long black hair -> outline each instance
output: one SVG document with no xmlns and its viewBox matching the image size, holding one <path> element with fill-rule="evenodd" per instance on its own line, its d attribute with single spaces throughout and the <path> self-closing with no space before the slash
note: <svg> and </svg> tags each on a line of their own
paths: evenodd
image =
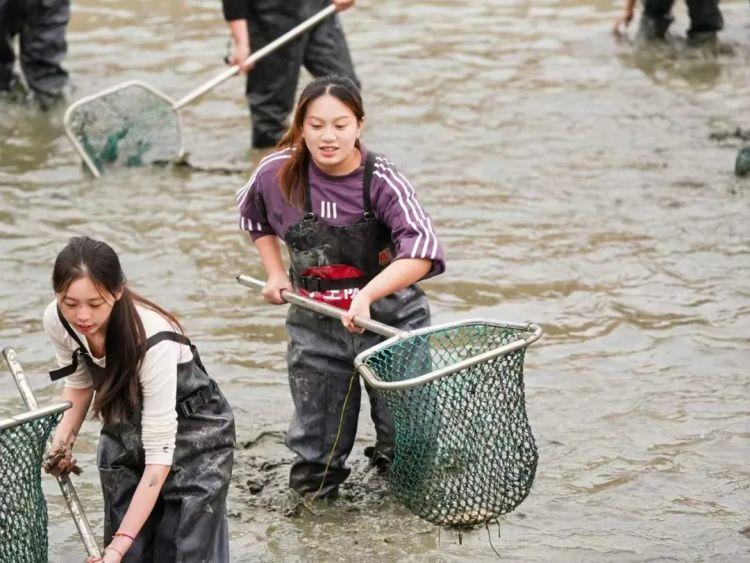
<svg viewBox="0 0 750 563">
<path fill-rule="evenodd" d="M 292 153 L 279 172 L 279 182 L 282 193 L 287 202 L 301 210 L 304 206 L 304 192 L 310 154 L 302 135 L 303 126 L 309 104 L 313 101 L 327 94 L 336 98 L 351 110 L 359 125 L 365 117 L 363 103 L 360 91 L 352 79 L 339 75 L 328 75 L 316 79 L 309 83 L 303 90 L 295 110 L 293 119 L 288 130 L 277 145 L 278 149 L 292 148 Z M 356 148 L 361 147 L 358 138 L 355 142 Z"/>
<path fill-rule="evenodd" d="M 138 373 L 146 352 L 146 334 L 135 304 L 140 304 L 161 314 L 176 327 L 180 328 L 179 322 L 173 315 L 129 289 L 117 254 L 108 244 L 86 237 L 72 237 L 55 260 L 52 277 L 52 283 L 55 294 L 64 295 L 71 283 L 87 276 L 101 293 L 106 292 L 115 295 L 121 292 L 121 297 L 114 302 L 105 334 L 105 350 L 106 360 L 105 377 L 97 391 L 93 405 L 93 415 L 108 423 L 123 419 L 141 406 L 142 396 Z"/>
</svg>

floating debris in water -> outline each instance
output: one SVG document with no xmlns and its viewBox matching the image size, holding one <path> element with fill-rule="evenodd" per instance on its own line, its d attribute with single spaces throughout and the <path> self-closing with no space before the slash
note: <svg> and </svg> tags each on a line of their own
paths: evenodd
<svg viewBox="0 0 750 563">
<path fill-rule="evenodd" d="M 735 174 L 738 176 L 747 176 L 750 172 L 750 146 L 745 146 L 739 150 L 737 156 L 735 166 Z"/>
<path fill-rule="evenodd" d="M 709 139 L 716 141 L 725 141 L 731 139 L 750 140 L 750 129 L 742 129 L 741 127 L 737 127 L 733 130 L 717 131 L 710 134 Z"/>
</svg>

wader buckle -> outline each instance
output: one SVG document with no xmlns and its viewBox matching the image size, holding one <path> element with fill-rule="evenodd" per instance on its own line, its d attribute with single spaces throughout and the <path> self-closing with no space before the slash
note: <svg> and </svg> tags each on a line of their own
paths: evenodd
<svg viewBox="0 0 750 563">
<path fill-rule="evenodd" d="M 196 413 L 201 408 L 208 403 L 213 387 L 213 381 L 212 384 L 197 391 L 184 400 L 177 404 L 177 409 L 180 414 L 185 417 L 189 417 Z"/>
<path fill-rule="evenodd" d="M 321 278 L 303 277 L 299 277 L 300 286 L 307 291 L 312 292 L 319 292 L 323 291 L 321 287 Z"/>
</svg>

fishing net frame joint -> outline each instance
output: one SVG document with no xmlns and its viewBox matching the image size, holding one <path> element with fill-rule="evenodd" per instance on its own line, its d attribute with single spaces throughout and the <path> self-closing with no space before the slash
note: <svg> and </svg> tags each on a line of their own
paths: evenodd
<svg viewBox="0 0 750 563">
<path fill-rule="evenodd" d="M 185 154 L 184 140 L 182 134 L 182 124 L 179 112 L 177 110 L 177 103 L 171 97 L 145 82 L 138 80 L 130 80 L 103 90 L 94 94 L 84 97 L 72 103 L 67 109 L 63 117 L 64 130 L 74 148 L 92 175 L 97 179 L 101 177 L 102 172 L 80 142 L 71 126 L 72 119 L 79 108 L 94 101 L 111 95 L 119 91 L 131 88 L 141 88 L 156 96 L 168 104 L 171 112 L 175 115 L 180 142 L 178 152 L 174 157 L 175 161 L 184 158 Z"/>
<path fill-rule="evenodd" d="M 360 353 L 355 359 L 355 367 L 369 385 L 374 388 L 386 391 L 395 391 L 413 388 L 450 375 L 475 365 L 490 361 L 520 349 L 525 348 L 540 339 L 543 333 L 542 327 L 534 323 L 521 323 L 506 321 L 501 321 L 479 318 L 475 318 L 434 325 L 396 335 Z M 366 362 L 369 357 L 402 341 L 423 335 L 471 325 L 483 325 L 511 329 L 525 332 L 529 335 L 507 344 L 462 360 L 448 366 L 434 370 L 416 377 L 399 381 L 383 381 L 370 367 Z"/>
</svg>

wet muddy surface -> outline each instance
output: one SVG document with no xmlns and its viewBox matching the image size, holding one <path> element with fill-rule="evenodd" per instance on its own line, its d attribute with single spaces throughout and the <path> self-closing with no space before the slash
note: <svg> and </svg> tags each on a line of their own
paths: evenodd
<svg viewBox="0 0 750 563">
<path fill-rule="evenodd" d="M 42 329 L 42 311 L 52 297 L 49 279 L 53 259 L 70 235 L 87 234 L 108 240 L 118 249 L 133 288 L 176 313 L 236 412 L 238 444 L 229 508 L 233 560 L 495 559 L 493 548 L 506 560 L 742 560 L 750 550 L 749 526 L 750 390 L 750 212 L 748 179 L 733 175 L 737 149 L 750 143 L 750 8 L 745 0 L 721 2 L 726 24 L 719 55 L 687 51 L 679 39 L 663 49 L 640 49 L 609 34 L 620 3 L 587 1 L 491 2 L 475 0 L 362 1 L 342 18 L 364 88 L 367 116 L 364 143 L 392 158 L 412 181 L 447 251 L 447 273 L 424 284 L 436 323 L 474 317 L 538 322 L 546 335 L 528 351 L 525 367 L 527 411 L 541 456 L 531 496 L 496 526 L 459 535 L 420 521 L 392 499 L 381 476 L 367 472 L 363 450 L 375 437 L 364 403 L 349 481 L 337 503 L 294 507 L 285 489 L 290 455 L 282 443 L 292 410 L 285 370 L 284 308 L 263 304 L 256 293 L 235 283 L 237 274 L 263 275 L 258 255 L 238 228 L 233 197 L 261 155 L 249 151 L 249 131 L 241 81 L 232 80 L 182 111 L 188 165 L 125 169 L 95 182 L 83 172 L 62 130 L 63 108 L 49 113 L 0 101 L 0 343 L 15 347 L 41 403 L 55 399 L 60 389 L 43 375 L 55 359 Z M 222 71 L 227 35 L 217 1 L 137 3 L 74 1 L 67 62 L 78 98 L 129 79 L 142 79 L 176 98 Z M 101 499 L 95 461 L 98 424 L 87 421 L 73 453 L 84 471 L 74 483 L 96 529 L 102 531 Z M 84 552 L 53 480 L 44 478 L 50 517 L 50 561 L 81 561 Z M 0 416 L 20 409 L 8 375 L 0 378 Z M 684 37 L 688 23 L 684 5 L 678 2 L 673 33 Z"/>
</svg>

